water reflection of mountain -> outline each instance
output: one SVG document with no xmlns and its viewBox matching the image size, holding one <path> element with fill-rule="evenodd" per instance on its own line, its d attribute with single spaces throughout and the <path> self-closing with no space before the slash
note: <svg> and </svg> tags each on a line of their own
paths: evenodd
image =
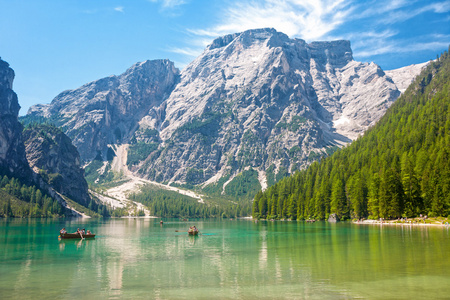
<svg viewBox="0 0 450 300">
<path fill-rule="evenodd" d="M 299 222 L 202 221 L 192 224 L 188 222 L 165 222 L 162 227 L 157 220 L 139 219 L 87 222 L 84 227 L 92 229 L 99 236 L 94 240 L 78 240 L 58 241 L 54 233 L 60 227 L 60 223 L 11 224 L 0 227 L 0 289 L 5 299 L 32 298 L 36 293 L 45 298 L 147 298 L 162 299 L 203 297 L 252 299 L 257 298 L 327 298 L 342 299 L 374 295 L 398 295 L 398 290 L 390 282 L 395 283 L 403 289 L 413 289 L 426 283 L 445 286 L 446 271 L 450 267 L 446 255 L 450 249 L 448 231 L 420 228 L 420 229 L 321 223 L 308 224 Z M 196 225 L 204 235 L 189 237 L 185 231 L 190 225 Z M 74 222 L 65 228 L 80 227 Z"/>
</svg>

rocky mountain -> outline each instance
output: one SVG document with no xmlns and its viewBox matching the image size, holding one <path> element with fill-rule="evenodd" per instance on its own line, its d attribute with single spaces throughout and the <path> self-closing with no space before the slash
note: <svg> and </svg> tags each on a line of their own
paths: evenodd
<svg viewBox="0 0 450 300">
<path fill-rule="evenodd" d="M 76 211 L 69 207 L 60 194 L 68 197 L 83 205 L 87 205 L 90 200 L 87 188 L 87 184 L 80 163 L 79 155 L 76 149 L 71 143 L 70 139 L 62 133 L 60 129 L 45 125 L 35 125 L 25 129 L 17 118 L 20 108 L 17 95 L 12 89 L 14 72 L 5 61 L 0 59 L 0 175 L 7 175 L 9 179 L 14 178 L 19 180 L 15 184 L 19 186 L 19 192 L 13 193 L 17 203 L 28 206 L 30 200 L 26 199 L 31 190 L 39 189 L 40 196 L 51 197 L 69 210 L 64 213 L 68 215 L 79 215 Z M 58 214 L 63 212 L 53 207 L 40 204 L 44 206 L 35 209 L 35 216 L 51 214 Z M 16 210 L 17 216 L 21 216 L 28 208 Z M 24 191 L 20 190 L 23 183 Z M 8 191 L 1 191 L 7 194 Z M 31 211 L 29 215 L 34 215 Z M 9 191 L 14 189 L 10 187 Z"/>
<path fill-rule="evenodd" d="M 142 163 L 135 168 L 149 178 L 161 181 L 177 181 L 197 184 L 205 182 L 211 183 L 221 177 L 230 177 L 249 167 L 260 171 L 260 182 L 273 181 L 274 173 L 292 172 L 306 166 L 319 157 L 354 139 L 377 121 L 401 93 L 395 83 L 375 63 L 361 63 L 353 60 L 349 41 L 319 42 L 308 43 L 299 39 L 292 39 L 272 29 L 259 29 L 218 38 L 195 60 L 182 71 L 180 82 L 164 104 L 165 120 L 157 125 L 151 116 L 144 117 L 140 128 L 157 129 L 163 143 Z"/>
<path fill-rule="evenodd" d="M 41 118 L 49 119 L 56 125 L 62 128 L 65 133 L 70 137 L 80 153 L 83 160 L 91 160 L 100 154 L 105 160 L 109 144 L 120 144 L 130 139 L 137 127 L 140 120 L 154 107 L 159 107 L 163 101 L 170 94 L 178 79 L 179 72 L 169 60 L 155 60 L 135 64 L 122 74 L 118 76 L 111 76 L 87 84 L 75 90 L 69 90 L 61 93 L 48 105 L 39 105 L 31 107 L 27 115 L 37 120 Z M 158 118 L 165 116 L 154 116 Z"/>
<path fill-rule="evenodd" d="M 84 160 L 90 160 L 100 151 L 105 159 L 107 144 L 130 144 L 128 151 L 128 167 L 139 176 L 162 182 L 174 182 L 185 184 L 219 185 L 222 190 L 239 174 L 246 170 L 264 187 L 275 182 L 276 178 L 305 167 L 315 160 L 356 138 L 376 122 L 399 96 L 404 87 L 399 84 L 415 77 L 415 70 L 397 77 L 398 84 L 375 63 L 354 62 L 349 41 L 316 42 L 308 43 L 300 39 L 293 39 L 273 29 L 257 29 L 218 38 L 179 74 L 170 61 L 149 61 L 137 64 L 119 76 L 112 76 L 85 85 L 78 89 L 61 93 L 48 105 L 39 105 L 30 109 L 27 118 L 47 118 L 59 125 L 74 142 Z"/>
<path fill-rule="evenodd" d="M 8 63 L 0 59 L 0 169 L 1 173 L 24 179 L 31 180 L 31 171 L 28 165 L 25 153 L 25 149 L 22 137 L 22 126 L 18 120 L 18 115 L 20 107 L 16 93 L 12 89 L 13 81 L 15 76 L 14 71 L 10 68 Z"/>
<path fill-rule="evenodd" d="M 42 178 L 58 192 L 87 207 L 90 201 L 88 190 L 88 185 L 84 177 L 84 171 L 80 164 L 80 156 L 76 148 L 68 137 L 58 128 L 46 124 L 28 126 L 23 133 L 27 159 L 30 165 L 36 173 L 40 174 Z"/>
<path fill-rule="evenodd" d="M 450 107 L 449 103 L 450 87 L 450 53 L 446 51 L 434 61 L 427 65 L 414 81 L 378 122 L 358 140 L 315 165 L 282 180 L 264 192 L 259 192 L 255 197 L 253 204 L 253 217 L 271 219 L 326 219 L 335 214 L 341 220 L 350 219 L 397 220 L 405 216 L 409 219 L 426 214 L 431 217 L 448 216 L 450 205 L 450 152 Z"/>
<path fill-rule="evenodd" d="M 393 70 L 389 70 L 385 72 L 387 76 L 391 77 L 394 82 L 400 91 L 403 93 L 413 81 L 420 73 L 428 63 L 429 62 L 425 62 L 427 63 L 415 64 L 397 69 Z"/>
</svg>

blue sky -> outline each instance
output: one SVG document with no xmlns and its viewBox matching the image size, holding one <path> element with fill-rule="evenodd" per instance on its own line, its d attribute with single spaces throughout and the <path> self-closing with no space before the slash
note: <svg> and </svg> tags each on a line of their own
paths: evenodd
<svg viewBox="0 0 450 300">
<path fill-rule="evenodd" d="M 56 95 L 64 90 L 77 88 L 87 82 L 114 74 L 120 74 L 136 62 L 150 59 L 169 58 L 180 69 L 194 59 L 215 37 L 254 28 L 272 27 L 293 37 L 301 38 L 307 41 L 346 39 L 351 41 L 355 60 L 377 63 L 386 70 L 435 59 L 437 55 L 448 49 L 450 42 L 450 0 L 379 0 L 375 1 L 339 0 L 221 0 L 0 0 L 0 57 L 9 63 L 16 73 L 14 87 L 22 107 L 20 114 L 24 115 L 30 106 L 39 103 L 49 103 Z"/>
</svg>

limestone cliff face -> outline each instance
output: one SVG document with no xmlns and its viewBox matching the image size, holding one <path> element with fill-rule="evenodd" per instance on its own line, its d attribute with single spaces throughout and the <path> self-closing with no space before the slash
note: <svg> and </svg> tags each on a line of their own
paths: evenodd
<svg viewBox="0 0 450 300">
<path fill-rule="evenodd" d="M 91 160 L 99 151 L 104 155 L 108 144 L 131 143 L 129 149 L 133 159 L 128 162 L 132 171 L 152 180 L 206 185 L 222 179 L 222 183 L 248 168 L 257 169 L 261 186 L 272 182 L 275 174 L 286 174 L 305 167 L 315 160 L 356 138 L 377 121 L 401 93 L 396 83 L 375 63 L 354 62 L 349 41 L 315 42 L 309 44 L 300 39 L 293 39 L 273 29 L 257 29 L 229 35 L 214 40 L 201 54 L 179 74 L 170 61 L 149 61 L 137 64 L 121 75 L 105 78 L 88 84 L 76 90 L 64 92 L 55 98 L 50 105 L 39 105 L 30 109 L 29 117 L 44 116 L 59 125 L 74 142 L 84 160 Z M 402 74 L 401 82 L 405 82 L 416 75 L 414 72 Z"/>
<path fill-rule="evenodd" d="M 0 168 L 2 173 L 29 180 L 31 179 L 31 171 L 26 160 L 25 151 L 22 138 L 22 126 L 18 120 L 18 115 L 20 108 L 16 94 L 12 89 L 14 76 L 14 71 L 10 68 L 8 63 L 0 59 Z"/>
<path fill-rule="evenodd" d="M 23 135 L 26 148 L 26 154 L 30 165 L 36 173 L 39 173 L 44 180 L 60 193 L 85 206 L 89 204 L 90 198 L 88 192 L 88 186 L 84 176 L 84 171 L 80 164 L 80 157 L 76 148 L 68 137 L 58 128 L 48 125 L 32 125 L 25 129 Z"/>
<path fill-rule="evenodd" d="M 124 73 L 118 76 L 111 76 L 87 84 L 75 90 L 64 91 L 60 94 L 48 105 L 39 105 L 31 107 L 28 113 L 29 117 L 43 117 L 48 118 L 63 130 L 70 137 L 80 153 L 83 160 L 91 160 L 99 153 L 106 158 L 108 144 L 118 144 L 128 141 L 137 127 L 138 123 L 148 112 L 152 107 L 159 106 L 165 98 L 169 95 L 178 79 L 178 71 L 169 60 L 155 60 L 135 64 Z"/>
<path fill-rule="evenodd" d="M 177 181 L 195 184 L 215 181 L 221 177 L 235 174 L 249 167 L 265 172 L 291 172 L 306 166 L 316 159 L 355 138 L 379 119 L 400 94 L 394 82 L 376 64 L 357 62 L 353 60 L 349 41 L 318 42 L 308 43 L 299 39 L 290 39 L 284 34 L 271 29 L 258 29 L 218 38 L 196 59 L 182 71 L 180 82 L 160 109 L 166 117 L 158 123 L 151 113 L 143 119 L 139 133 L 144 128 L 157 129 L 163 143 L 144 162 L 135 168 L 146 177 L 161 181 Z"/>
<path fill-rule="evenodd" d="M 11 176 L 21 179 L 21 182 L 37 186 L 59 201 L 62 205 L 67 206 L 62 198 L 56 191 L 84 205 L 88 204 L 90 199 L 80 163 L 79 155 L 76 149 L 71 143 L 70 139 L 62 133 L 59 129 L 45 125 L 34 126 L 25 130 L 18 120 L 19 106 L 17 95 L 12 89 L 14 72 L 7 63 L 0 59 L 0 174 Z"/>
</svg>

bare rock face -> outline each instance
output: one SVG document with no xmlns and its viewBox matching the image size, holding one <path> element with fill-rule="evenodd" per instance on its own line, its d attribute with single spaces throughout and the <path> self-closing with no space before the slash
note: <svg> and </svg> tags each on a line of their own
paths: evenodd
<svg viewBox="0 0 450 300">
<path fill-rule="evenodd" d="M 196 59 L 181 72 L 181 80 L 162 107 L 165 117 L 160 123 L 149 115 L 141 123 L 141 128 L 151 128 L 159 131 L 162 142 L 158 150 L 153 153 L 138 168 L 140 173 L 154 180 L 187 182 L 193 184 L 210 183 L 223 176 L 235 174 L 249 167 L 265 172 L 291 172 L 307 166 L 313 161 L 356 138 L 377 121 L 401 93 L 393 82 L 375 63 L 361 63 L 353 60 L 349 41 L 315 42 L 309 44 L 299 39 L 291 39 L 273 29 L 259 29 L 226 36 L 217 39 Z"/>
<path fill-rule="evenodd" d="M 10 175 L 24 179 L 31 179 L 31 172 L 26 159 L 22 136 L 22 126 L 18 120 L 18 115 L 20 108 L 16 94 L 12 89 L 14 75 L 14 71 L 10 68 L 8 63 L 0 59 L 0 165 L 1 173 Z"/>
<path fill-rule="evenodd" d="M 394 82 L 398 88 L 402 93 L 405 91 L 415 78 L 418 74 L 419 75 L 422 70 L 429 63 L 427 62 L 419 64 L 415 64 L 408 66 L 403 67 L 398 69 L 386 71 L 385 73 L 390 77 L 391 77 Z"/>
<path fill-rule="evenodd" d="M 159 106 L 165 98 L 169 95 L 178 79 L 178 71 L 169 60 L 154 60 L 135 64 L 124 73 L 118 76 L 111 76 L 87 84 L 75 90 L 64 91 L 60 94 L 48 105 L 39 105 L 31 107 L 28 113 L 30 118 L 45 117 L 63 129 L 66 134 L 70 137 L 80 153 L 83 160 L 90 160 L 100 153 L 105 159 L 108 144 L 118 144 L 128 141 L 135 130 L 139 121 L 145 116 L 152 107 Z"/>
<path fill-rule="evenodd" d="M 330 214 L 328 220 L 328 222 L 332 223 L 336 223 L 340 221 L 339 216 L 338 218 L 337 214 L 333 213 L 334 214 Z"/>
<path fill-rule="evenodd" d="M 7 63 L 0 59 L 0 174 L 19 178 L 24 183 L 34 184 L 45 190 L 59 201 L 63 202 L 62 198 L 54 192 L 55 190 L 84 205 L 88 204 L 90 200 L 84 175 L 83 170 L 80 166 L 80 160 L 78 152 L 69 139 L 61 130 L 47 125 L 41 125 L 24 130 L 18 119 L 18 115 L 20 108 L 16 93 L 11 89 L 14 77 L 14 72 Z M 31 170 L 30 165 L 35 171 Z"/>
<path fill-rule="evenodd" d="M 41 125 L 34 125 L 26 128 L 23 133 L 26 150 L 26 154 L 30 165 L 36 173 L 39 173 L 44 180 L 58 192 L 85 206 L 88 206 L 90 199 L 88 192 L 88 185 L 84 177 L 84 171 L 80 164 L 80 156 L 76 148 L 68 137 L 58 128 L 48 125 L 43 124 Z"/>
<path fill-rule="evenodd" d="M 263 187 L 273 183 L 278 175 L 291 173 L 332 152 L 356 138 L 377 121 L 401 93 L 395 80 L 374 63 L 354 62 L 349 41 L 315 42 L 309 44 L 300 39 L 293 39 L 273 29 L 256 29 L 217 38 L 192 62 L 179 74 L 170 61 L 149 61 L 137 64 L 121 75 L 105 78 L 88 84 L 76 90 L 63 92 L 48 105 L 35 106 L 29 110 L 29 117 L 46 117 L 61 127 L 81 153 L 82 160 L 91 160 L 99 151 L 104 155 L 108 144 L 130 143 L 129 151 L 133 154 L 128 164 L 132 171 L 155 181 L 208 185 L 221 180 L 223 186 L 237 174 L 250 168 L 257 170 L 258 179 Z M 403 74 L 402 83 L 417 74 Z"/>
</svg>

